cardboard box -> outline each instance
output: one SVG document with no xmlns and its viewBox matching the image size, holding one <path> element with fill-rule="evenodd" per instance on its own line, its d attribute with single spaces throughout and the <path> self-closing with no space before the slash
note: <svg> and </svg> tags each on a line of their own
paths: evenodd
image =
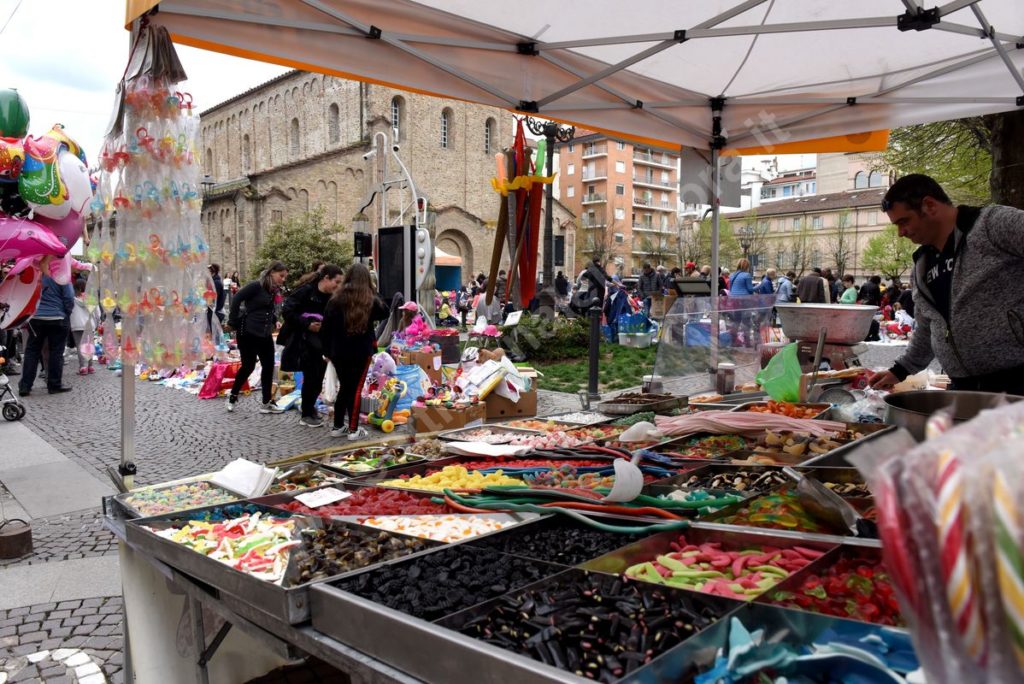
<svg viewBox="0 0 1024 684">
<path fill-rule="evenodd" d="M 423 369 L 434 385 L 441 385 L 443 381 L 442 373 L 441 352 L 430 352 L 418 351 L 412 352 L 406 351 L 401 354 L 398 361 L 399 365 L 416 365 Z"/>
<path fill-rule="evenodd" d="M 477 404 L 464 408 L 447 408 L 436 406 L 412 407 L 412 417 L 415 430 L 418 433 L 456 429 L 469 426 L 481 425 L 486 415 L 486 407 L 482 404 Z"/>
<path fill-rule="evenodd" d="M 532 389 L 526 392 L 521 393 L 519 402 L 514 402 L 504 397 L 491 393 L 485 400 L 487 418 L 531 417 L 536 416 L 538 408 L 538 398 L 536 389 Z"/>
</svg>

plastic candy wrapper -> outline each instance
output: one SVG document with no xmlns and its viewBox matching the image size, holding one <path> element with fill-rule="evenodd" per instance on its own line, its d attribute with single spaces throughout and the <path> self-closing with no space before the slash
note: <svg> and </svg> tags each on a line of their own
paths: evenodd
<svg viewBox="0 0 1024 684">
<path fill-rule="evenodd" d="M 766 367 L 757 373 L 756 381 L 775 401 L 796 402 L 801 401 L 801 393 L 802 371 L 797 352 L 798 346 L 795 342 L 785 346 L 771 358 Z"/>
<path fill-rule="evenodd" d="M 1024 449 L 1024 406 L 1016 404 L 985 412 L 973 420 L 943 432 L 907 452 L 879 449 L 863 450 L 849 457 L 864 475 L 875 498 L 884 559 L 930 682 L 972 682 L 987 683 L 1024 681 L 1024 516 L 1024 465 L 1019 458 Z"/>
<path fill-rule="evenodd" d="M 868 389 L 862 391 L 854 392 L 855 396 L 860 395 L 854 403 L 836 406 L 833 410 L 833 419 L 849 422 L 878 423 L 884 422 L 886 407 L 884 400 L 885 393 L 874 390 Z"/>
</svg>

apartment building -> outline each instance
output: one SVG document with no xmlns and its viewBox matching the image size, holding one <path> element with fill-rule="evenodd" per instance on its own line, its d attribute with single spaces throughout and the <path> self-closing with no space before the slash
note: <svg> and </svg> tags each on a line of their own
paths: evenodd
<svg viewBox="0 0 1024 684">
<path fill-rule="evenodd" d="M 587 131 L 578 132 L 574 141 L 558 144 L 560 201 L 580 219 L 576 240 L 578 255 L 585 257 L 597 254 L 618 265 L 622 274 L 638 274 L 644 262 L 659 263 L 675 262 L 678 227 L 679 154 L 674 152 L 635 145 Z"/>
</svg>

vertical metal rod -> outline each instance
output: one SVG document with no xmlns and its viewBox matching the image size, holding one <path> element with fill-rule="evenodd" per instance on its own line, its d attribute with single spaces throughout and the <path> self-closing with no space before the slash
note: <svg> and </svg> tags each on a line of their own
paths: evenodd
<svg viewBox="0 0 1024 684">
<path fill-rule="evenodd" d="M 600 304 L 588 311 L 589 323 L 590 324 L 589 347 L 588 390 L 588 397 L 592 400 L 600 400 L 600 394 L 598 390 L 598 373 L 600 354 L 600 323 L 601 309 Z"/>
<path fill-rule="evenodd" d="M 135 392 L 134 363 L 126 360 L 122 352 L 121 401 L 121 455 L 122 477 L 124 473 L 124 466 L 130 463 L 135 464 Z"/>
<path fill-rule="evenodd" d="M 205 640 L 205 631 L 202 610 L 202 603 L 197 599 L 193 597 L 189 597 L 189 609 L 192 626 L 193 644 L 195 652 L 196 680 L 197 684 L 209 684 L 209 676 L 206 664 L 203 659 L 204 653 L 206 649 Z"/>
<path fill-rule="evenodd" d="M 553 211 L 552 205 L 553 199 L 553 183 L 548 183 L 545 192 L 544 256 L 543 261 L 543 289 L 553 288 L 554 280 L 554 267 L 553 258 L 554 254 Z M 546 158 L 546 176 L 550 178 L 553 174 L 553 162 L 556 124 L 550 121 L 545 130 L 547 143 Z"/>
<path fill-rule="evenodd" d="M 711 270 L 710 279 L 712 308 L 711 313 L 710 345 L 709 371 L 714 377 L 717 372 L 719 352 L 719 332 L 720 328 L 719 305 L 720 300 L 718 286 L 720 263 L 719 245 L 720 231 L 720 152 L 717 146 L 713 146 L 711 152 L 711 191 L 712 213 L 711 240 Z"/>
</svg>

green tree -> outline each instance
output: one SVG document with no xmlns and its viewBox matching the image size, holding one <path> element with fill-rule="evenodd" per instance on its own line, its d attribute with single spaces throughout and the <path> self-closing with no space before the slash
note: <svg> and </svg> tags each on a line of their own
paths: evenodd
<svg viewBox="0 0 1024 684">
<path fill-rule="evenodd" d="M 871 272 L 882 275 L 885 279 L 899 278 L 910 269 L 912 262 L 912 256 L 915 248 L 911 241 L 898 235 L 898 231 L 895 225 L 890 224 L 878 234 L 869 239 L 861 256 L 861 261 L 865 270 Z"/>
<path fill-rule="evenodd" d="M 353 260 L 353 244 L 344 239 L 346 229 L 340 224 L 328 225 L 324 208 L 318 207 L 312 211 L 272 224 L 258 250 L 252 273 L 257 278 L 270 262 L 278 260 L 288 266 L 289 272 L 287 283 L 290 288 L 305 273 L 309 271 L 314 261 L 321 261 L 347 267 Z"/>
<path fill-rule="evenodd" d="M 719 257 L 720 265 L 733 270 L 742 253 L 739 243 L 735 236 L 731 221 L 723 217 L 720 219 L 719 242 Z M 702 259 L 697 262 L 699 266 L 710 263 L 711 251 L 711 238 L 712 222 L 710 216 L 700 223 L 697 236 Z"/>
<path fill-rule="evenodd" d="M 970 117 L 963 119 L 937 122 L 894 129 L 891 133 L 888 147 L 874 165 L 877 170 L 892 168 L 898 176 L 916 173 L 928 174 L 941 184 L 953 201 L 977 205 L 991 202 L 992 192 L 990 181 L 993 167 L 992 152 L 992 134 L 985 117 Z"/>
</svg>

